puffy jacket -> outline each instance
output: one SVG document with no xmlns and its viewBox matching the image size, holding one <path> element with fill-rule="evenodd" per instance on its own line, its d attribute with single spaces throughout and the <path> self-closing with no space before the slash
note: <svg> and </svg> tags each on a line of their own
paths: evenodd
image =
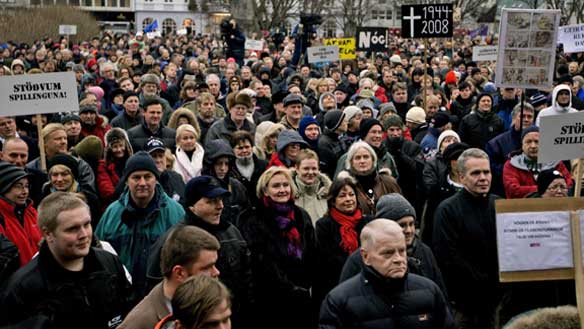
<svg viewBox="0 0 584 329">
<path fill-rule="evenodd" d="M 94 248 L 90 248 L 89 254 L 84 257 L 84 270 L 73 274 L 62 267 L 55 259 L 46 242 L 41 245 L 39 255 L 14 274 L 9 281 L 3 294 L 1 305 L 2 315 L 0 319 L 0 325 L 13 324 L 39 314 L 49 319 L 54 328 L 79 328 L 80 324 L 85 328 L 94 328 L 98 329 L 115 328 L 123 319 L 129 310 L 131 303 L 130 295 L 131 291 L 130 284 L 127 280 L 122 265 L 117 257 L 109 252 Z"/>
<path fill-rule="evenodd" d="M 157 131 L 153 132 L 147 127 L 144 121 L 141 124 L 132 128 L 127 131 L 128 137 L 131 143 L 132 148 L 134 152 L 137 152 L 144 149 L 145 145 L 149 138 L 156 137 L 162 139 L 164 143 L 166 148 L 173 150 L 175 148 L 176 138 L 176 132 L 175 130 L 161 125 Z"/>
<path fill-rule="evenodd" d="M 554 168 L 560 172 L 565 179 L 568 187 L 572 187 L 573 181 L 570 173 L 561 161 L 554 161 L 543 164 L 537 164 L 536 171 L 529 169 L 525 161 L 526 157 L 524 153 L 513 157 L 505 163 L 503 170 L 503 180 L 505 191 L 507 198 L 521 198 L 525 197 L 529 194 L 537 191 L 537 185 L 536 178 L 538 173 L 543 170 Z"/>
<path fill-rule="evenodd" d="M 438 329 L 449 329 L 454 328 L 454 322 L 446 301 L 438 286 L 428 279 L 417 275 L 407 273 L 402 279 L 390 279 L 384 278 L 373 269 L 366 266 L 361 273 L 342 283 L 330 292 L 321 306 L 319 325 L 319 329 L 350 329 L 354 328 L 365 329 L 391 329 L 395 328 Z"/>
<path fill-rule="evenodd" d="M 0 233 L 10 240 L 18 249 L 20 260 L 20 267 L 29 262 L 37 251 L 39 243 L 42 237 L 40 230 L 37 224 L 38 216 L 37 212 L 30 201 L 24 206 L 19 206 L 1 196 L 0 199 Z"/>
<path fill-rule="evenodd" d="M 132 274 L 135 297 L 140 298 L 145 295 L 146 277 L 146 268 L 149 249 L 163 233 L 182 219 L 185 214 L 182 206 L 168 196 L 163 190 L 161 185 L 157 184 L 154 198 L 146 209 L 135 209 L 130 202 L 130 193 L 127 186 L 119 199 L 108 207 L 101 219 L 94 234 L 101 239 L 110 243 L 118 253 L 121 261 Z"/>
<path fill-rule="evenodd" d="M 504 123 L 494 112 L 482 113 L 478 110 L 469 114 L 462 119 L 460 124 L 458 133 L 462 142 L 467 143 L 472 148 L 479 148 L 484 150 L 487 142 L 504 131 Z"/>
</svg>

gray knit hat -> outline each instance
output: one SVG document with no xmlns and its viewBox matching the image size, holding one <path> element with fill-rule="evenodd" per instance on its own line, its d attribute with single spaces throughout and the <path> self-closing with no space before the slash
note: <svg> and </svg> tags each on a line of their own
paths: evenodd
<svg viewBox="0 0 584 329">
<path fill-rule="evenodd" d="M 415 210 L 412 206 L 401 194 L 397 193 L 391 193 L 382 196 L 378 201 L 376 207 L 376 218 L 382 218 L 396 221 L 402 218 L 407 216 L 411 216 L 416 220 L 416 214 Z"/>
</svg>

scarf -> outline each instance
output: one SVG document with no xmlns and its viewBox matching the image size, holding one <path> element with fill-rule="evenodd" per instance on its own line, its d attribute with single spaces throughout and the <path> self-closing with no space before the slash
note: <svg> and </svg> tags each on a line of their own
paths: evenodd
<svg viewBox="0 0 584 329">
<path fill-rule="evenodd" d="M 330 209 L 330 215 L 332 219 L 342 226 L 339 230 L 341 237 L 341 241 L 340 245 L 343 250 L 349 255 L 353 253 L 358 247 L 358 243 L 357 234 L 355 228 L 357 224 L 362 218 L 362 213 L 358 208 L 352 215 L 348 215 L 343 213 L 339 211 L 335 208 Z"/>
<path fill-rule="evenodd" d="M 180 174 L 186 182 L 195 177 L 200 176 L 203 164 L 204 150 L 202 146 L 197 143 L 193 154 L 190 158 L 181 148 L 177 146 L 176 151 L 176 160 L 174 164 L 174 170 Z"/>
<path fill-rule="evenodd" d="M 272 202 L 274 201 L 265 195 L 262 199 L 264 206 L 269 209 L 275 212 L 275 220 L 283 236 L 287 238 L 288 242 L 287 249 L 288 256 L 293 256 L 299 259 L 302 259 L 302 246 L 299 233 L 294 224 L 295 220 L 294 211 L 294 204 L 292 198 L 285 204 Z"/>
<path fill-rule="evenodd" d="M 248 180 L 251 180 L 255 167 L 253 159 L 253 154 L 248 157 L 240 158 L 236 158 L 235 162 L 236 166 L 236 167 L 241 175 Z"/>
</svg>

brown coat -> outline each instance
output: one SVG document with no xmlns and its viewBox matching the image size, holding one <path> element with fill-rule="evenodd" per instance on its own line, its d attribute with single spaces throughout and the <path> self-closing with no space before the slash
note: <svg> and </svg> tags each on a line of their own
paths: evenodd
<svg viewBox="0 0 584 329">
<path fill-rule="evenodd" d="M 170 313 L 166 306 L 166 302 L 167 300 L 163 292 L 163 281 L 156 285 L 150 292 L 138 305 L 133 308 L 117 329 L 133 329 L 154 328 L 159 321 Z"/>
</svg>

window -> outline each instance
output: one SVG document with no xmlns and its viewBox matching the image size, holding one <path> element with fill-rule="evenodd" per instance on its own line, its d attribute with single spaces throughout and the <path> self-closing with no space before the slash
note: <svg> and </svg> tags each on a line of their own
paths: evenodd
<svg viewBox="0 0 584 329">
<path fill-rule="evenodd" d="M 162 24 L 162 29 L 163 33 L 168 34 L 166 35 L 171 34 L 176 32 L 176 23 L 173 19 L 169 18 L 165 18 Z"/>
<path fill-rule="evenodd" d="M 151 17 L 149 17 L 145 18 L 142 22 L 142 29 L 140 30 L 143 30 L 154 21 L 153 20 Z"/>
<path fill-rule="evenodd" d="M 325 39 L 326 38 L 335 38 L 336 36 L 336 24 L 334 20 L 330 20 L 326 22 L 323 29 Z"/>
<path fill-rule="evenodd" d="M 391 20 L 392 18 L 392 10 L 390 9 L 373 9 L 371 12 L 371 19 L 374 20 Z"/>
<path fill-rule="evenodd" d="M 399 7 L 397 7 L 395 8 L 396 16 L 395 20 L 397 21 L 401 20 L 402 17 L 401 12 L 401 8 Z"/>
</svg>

